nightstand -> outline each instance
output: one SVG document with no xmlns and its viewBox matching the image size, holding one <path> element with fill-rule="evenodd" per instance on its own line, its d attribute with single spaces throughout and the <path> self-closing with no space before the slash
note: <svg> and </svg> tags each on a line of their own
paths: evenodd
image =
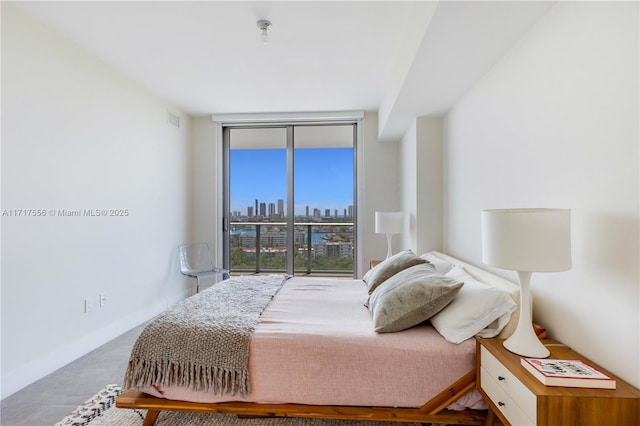
<svg viewBox="0 0 640 426">
<path fill-rule="evenodd" d="M 477 373 L 476 381 L 478 390 L 487 402 L 490 408 L 486 425 L 493 425 L 496 415 L 504 425 L 521 426 L 529 425 L 550 426 L 570 425 L 591 426 L 627 426 L 640 424 L 640 391 L 566 346 L 549 339 L 541 340 L 551 352 L 550 358 L 584 360 L 605 373 L 616 379 L 617 389 L 613 390 L 547 386 L 541 383 L 520 364 L 521 357 L 506 350 L 503 346 L 503 339 L 489 339 L 477 338 Z"/>
</svg>

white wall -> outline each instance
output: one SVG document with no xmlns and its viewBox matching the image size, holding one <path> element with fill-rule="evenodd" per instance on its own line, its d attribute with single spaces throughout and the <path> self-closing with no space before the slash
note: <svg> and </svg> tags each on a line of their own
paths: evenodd
<svg viewBox="0 0 640 426">
<path fill-rule="evenodd" d="M 442 212 L 443 189 L 442 182 L 442 137 L 443 119 L 439 117 L 418 117 L 403 137 L 400 144 L 400 180 L 401 208 L 405 215 L 404 232 L 401 237 L 401 249 L 410 249 L 419 254 L 434 250 L 442 251 L 442 227 L 443 223 Z"/>
<path fill-rule="evenodd" d="M 417 177 L 417 167 L 418 133 L 415 120 L 403 136 L 399 144 L 399 171 L 401 184 L 399 188 L 399 193 L 401 202 L 400 209 L 403 213 L 404 217 L 404 230 L 402 234 L 394 237 L 400 240 L 400 246 L 402 250 L 410 249 L 415 253 L 417 250 L 417 242 L 419 238 L 416 227 L 416 222 L 419 215 L 417 208 L 417 196 L 419 183 Z"/>
<path fill-rule="evenodd" d="M 208 242 L 212 248 L 215 259 L 221 266 L 222 257 L 220 253 L 221 247 L 221 226 L 215 218 L 219 205 L 217 185 L 222 176 L 218 166 L 219 157 L 216 124 L 208 117 L 192 117 L 192 162 L 190 186 L 193 193 L 191 211 L 193 212 L 192 225 L 190 232 L 191 240 L 195 242 Z"/>
<path fill-rule="evenodd" d="M 416 194 L 418 215 L 416 219 L 416 229 L 419 237 L 417 242 L 416 253 L 423 253 L 434 250 L 443 251 L 443 241 L 443 177 L 442 173 L 443 137 L 443 117 L 419 117 L 417 121 L 418 144 L 417 149 L 417 179 L 419 186 Z"/>
<path fill-rule="evenodd" d="M 530 207 L 564 207 L 572 209 L 573 270 L 563 273 L 533 274 L 534 319 L 547 327 L 551 335 L 604 366 L 636 386 L 640 386 L 639 213 L 638 2 L 562 2 L 553 7 L 534 27 L 449 113 L 446 121 L 445 166 L 445 246 L 448 253 L 481 265 L 480 210 L 488 208 Z M 496 271 L 516 281 L 515 272 Z"/>
<path fill-rule="evenodd" d="M 360 266 L 361 276 L 369 270 L 369 261 L 385 259 L 387 250 L 387 242 L 386 235 L 375 233 L 375 211 L 400 211 L 400 195 L 399 148 L 397 143 L 382 143 L 378 141 L 378 113 L 367 112 L 363 120 L 363 139 L 358 147 L 359 160 L 358 201 L 358 222 L 359 226 L 358 245 L 362 259 Z M 397 234 L 393 239 L 393 252 L 395 253 L 401 249 L 399 237 Z"/>
<path fill-rule="evenodd" d="M 188 117 L 180 114 L 181 124 L 179 129 L 165 123 L 167 109 L 179 113 L 163 102 L 97 59 L 22 13 L 9 3 L 2 2 L 2 309 L 2 397 L 10 394 L 148 319 L 188 293 L 188 283 L 179 273 L 175 265 L 176 245 L 187 238 L 188 201 Z M 84 209 L 126 209 L 125 217 L 84 217 Z M 13 209 L 44 209 L 46 217 L 14 216 Z M 61 217 L 57 212 L 64 209 L 82 211 L 81 217 Z M 91 298 L 95 305 L 93 312 L 84 313 L 84 298 Z M 104 292 L 108 297 L 106 306 L 98 307 L 98 295 Z"/>
</svg>

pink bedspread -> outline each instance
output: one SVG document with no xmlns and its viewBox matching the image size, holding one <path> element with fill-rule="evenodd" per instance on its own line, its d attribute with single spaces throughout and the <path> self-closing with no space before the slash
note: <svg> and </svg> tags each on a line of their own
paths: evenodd
<svg viewBox="0 0 640 426">
<path fill-rule="evenodd" d="M 320 405 L 419 407 L 475 367 L 475 341 L 471 339 L 457 345 L 446 342 L 430 325 L 418 326 L 401 332 L 378 334 L 373 331 L 371 314 L 363 304 L 368 296 L 364 281 L 326 278 L 295 278 L 289 279 L 264 312 L 251 341 L 249 369 L 251 391 L 246 399 L 227 395 L 219 396 L 172 387 L 143 389 L 148 393 L 163 398 L 201 402 L 218 402 L 236 400 L 266 403 L 292 403 Z M 453 404 L 450 409 L 487 408 L 475 389 Z"/>
</svg>

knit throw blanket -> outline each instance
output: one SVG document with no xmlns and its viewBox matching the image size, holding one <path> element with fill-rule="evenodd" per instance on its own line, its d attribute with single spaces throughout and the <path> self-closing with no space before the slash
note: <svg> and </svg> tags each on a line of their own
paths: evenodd
<svg viewBox="0 0 640 426">
<path fill-rule="evenodd" d="M 153 320 L 143 331 L 137 340 L 132 351 L 124 380 L 124 387 L 177 386 L 221 395 L 226 394 L 246 396 L 250 389 L 248 373 L 249 345 L 251 336 L 257 325 L 262 312 L 287 279 L 284 275 L 242 276 L 223 281 L 179 303 Z"/>
</svg>

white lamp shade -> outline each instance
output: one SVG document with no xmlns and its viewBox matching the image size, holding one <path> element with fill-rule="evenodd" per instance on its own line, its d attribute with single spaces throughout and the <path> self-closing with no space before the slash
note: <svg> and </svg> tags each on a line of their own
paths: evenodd
<svg viewBox="0 0 640 426">
<path fill-rule="evenodd" d="M 375 232 L 382 234 L 398 234 L 402 233 L 403 227 L 403 212 L 375 212 Z"/>
<path fill-rule="evenodd" d="M 565 271 L 571 268 L 570 209 L 500 209 L 498 210 L 485 210 L 481 212 L 482 246 L 483 262 L 488 265 L 509 270 L 533 272 L 552 272 Z"/>
</svg>

